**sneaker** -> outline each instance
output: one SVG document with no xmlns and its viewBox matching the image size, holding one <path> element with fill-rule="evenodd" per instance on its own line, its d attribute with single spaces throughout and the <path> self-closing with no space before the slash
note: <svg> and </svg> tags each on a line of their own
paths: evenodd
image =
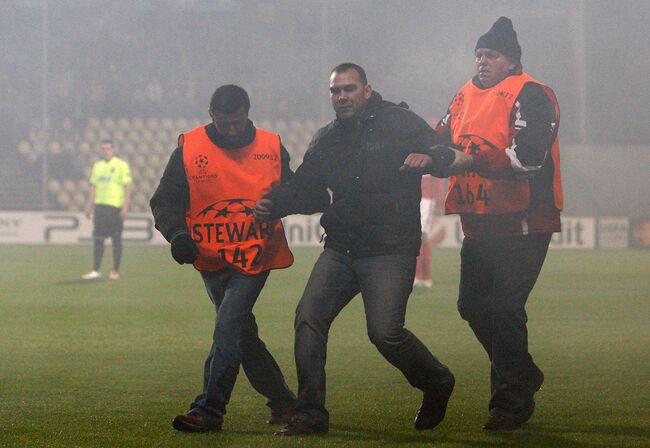
<svg viewBox="0 0 650 448">
<path fill-rule="evenodd" d="M 431 288 L 433 286 L 432 281 L 433 280 L 425 280 L 422 282 L 422 286 L 426 288 Z"/>
<path fill-rule="evenodd" d="M 294 408 L 284 408 L 282 409 L 272 409 L 270 418 L 267 422 L 267 424 L 272 425 L 286 425 L 290 423 L 292 418 L 294 414 Z"/>
<path fill-rule="evenodd" d="M 109 275 L 109 278 L 112 280 L 116 280 L 120 278 L 120 275 L 118 271 L 112 270 Z"/>
<path fill-rule="evenodd" d="M 177 415 L 174 419 L 172 423 L 173 428 L 182 432 L 203 432 L 220 431 L 222 426 L 222 421 L 204 416 L 193 410 L 184 415 Z"/>
<path fill-rule="evenodd" d="M 82 276 L 82 279 L 86 280 L 90 280 L 97 279 L 101 277 L 101 273 L 97 271 L 93 270 L 87 273 Z"/>
<path fill-rule="evenodd" d="M 286 427 L 282 429 L 275 432 L 275 435 L 280 436 L 303 436 L 317 434 L 322 434 L 327 433 L 329 428 L 326 424 L 318 425 L 311 425 L 306 422 L 302 420 L 292 420 Z"/>
<path fill-rule="evenodd" d="M 422 280 L 416 279 L 415 278 L 413 286 L 416 288 L 421 287 L 423 284 Z"/>
<path fill-rule="evenodd" d="M 452 373 L 449 381 L 432 390 L 424 392 L 423 400 L 415 419 L 415 429 L 420 430 L 433 429 L 441 423 L 445 416 L 446 411 L 449 399 L 453 391 L 455 384 L 455 379 Z"/>
</svg>

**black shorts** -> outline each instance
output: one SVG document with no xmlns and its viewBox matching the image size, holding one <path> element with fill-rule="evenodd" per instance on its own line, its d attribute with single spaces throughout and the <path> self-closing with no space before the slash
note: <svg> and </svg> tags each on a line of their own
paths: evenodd
<svg viewBox="0 0 650 448">
<path fill-rule="evenodd" d="M 105 237 L 120 236 L 123 229 L 123 221 L 120 216 L 120 208 L 104 205 L 95 205 L 94 212 L 94 217 L 93 224 L 94 222 L 93 235 L 95 237 Z"/>
</svg>

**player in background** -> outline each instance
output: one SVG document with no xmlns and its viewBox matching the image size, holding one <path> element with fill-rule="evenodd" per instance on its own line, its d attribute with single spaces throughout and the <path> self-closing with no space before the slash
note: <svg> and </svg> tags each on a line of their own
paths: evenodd
<svg viewBox="0 0 650 448">
<path fill-rule="evenodd" d="M 431 266 L 433 240 L 435 217 L 440 215 L 443 209 L 444 199 L 446 191 L 446 180 L 428 175 L 422 176 L 422 197 L 420 203 L 420 214 L 422 233 L 422 241 L 419 254 L 417 260 L 414 284 L 415 287 L 422 287 L 429 288 L 433 285 Z"/>
<path fill-rule="evenodd" d="M 101 277 L 100 269 L 104 252 L 106 238 L 111 237 L 113 252 L 113 266 L 108 278 L 118 280 L 122 254 L 122 240 L 123 222 L 128 213 L 133 185 L 131 171 L 128 163 L 121 158 L 116 156 L 112 140 L 104 139 L 101 143 L 103 158 L 93 165 L 90 178 L 90 190 L 85 210 L 85 214 L 88 219 L 93 219 L 93 269 L 81 277 L 86 280 L 97 279 Z"/>
<path fill-rule="evenodd" d="M 211 100 L 209 112 L 212 122 L 181 134 L 178 147 L 172 154 L 159 185 L 150 202 L 156 227 L 171 245 L 171 256 L 180 264 L 191 264 L 198 270 L 216 312 L 212 346 L 205 362 L 203 389 L 191 403 L 189 413 L 175 416 L 171 425 L 177 430 L 187 432 L 220 431 L 231 394 L 241 365 L 253 388 L 265 397 L 271 410 L 270 424 L 287 423 L 293 414 L 295 395 L 287 386 L 280 368 L 258 335 L 257 323 L 252 310 L 271 270 L 285 268 L 293 264 L 293 257 L 288 247 L 281 220 L 259 223 L 252 214 L 255 201 L 291 177 L 288 153 L 281 143 L 278 135 L 255 127 L 249 118 L 250 100 L 245 90 L 236 85 L 224 85 L 215 90 Z M 311 212 L 321 211 L 329 201 L 328 194 L 322 194 Z"/>
</svg>

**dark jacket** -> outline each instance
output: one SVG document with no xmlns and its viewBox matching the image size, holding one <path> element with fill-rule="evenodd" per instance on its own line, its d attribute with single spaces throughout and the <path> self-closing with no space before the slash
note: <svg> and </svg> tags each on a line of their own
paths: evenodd
<svg viewBox="0 0 650 448">
<path fill-rule="evenodd" d="M 345 123 L 337 119 L 329 123 L 315 134 L 302 163 L 291 180 L 266 196 L 274 202 L 273 218 L 295 213 L 306 213 L 292 197 L 296 191 L 305 190 L 314 193 L 328 189 L 332 192 L 332 202 L 320 220 L 326 233 L 325 246 L 358 257 L 400 253 L 418 254 L 421 238 L 419 205 L 421 197 L 421 175 L 403 173 L 398 170 L 409 153 L 424 152 L 439 141 L 438 136 L 424 120 L 409 110 L 405 104 L 398 105 L 384 100 L 374 91 L 368 106 L 358 125 Z"/>
<path fill-rule="evenodd" d="M 183 159 L 183 149 L 180 145 L 172 154 L 157 189 L 150 200 L 150 205 L 154 218 L 155 226 L 168 241 L 172 240 L 177 234 L 187 232 L 185 217 L 186 212 L 189 207 L 189 189 Z M 229 142 L 217 133 L 216 128 L 212 123 L 205 126 L 206 132 L 211 141 L 220 148 L 234 151 L 252 143 L 256 135 L 256 128 L 249 120 L 242 142 Z M 329 202 L 328 194 L 324 193 L 315 199 L 309 198 L 300 205 L 311 213 L 323 210 Z M 281 161 L 282 165 L 281 182 L 286 182 L 293 174 L 290 168 L 290 156 L 285 148 L 281 145 Z M 303 196 L 297 195 L 292 199 L 298 203 Z"/>
</svg>

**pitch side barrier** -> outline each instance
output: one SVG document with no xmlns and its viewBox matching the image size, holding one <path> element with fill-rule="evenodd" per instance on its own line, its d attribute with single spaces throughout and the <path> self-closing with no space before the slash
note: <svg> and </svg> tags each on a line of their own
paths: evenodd
<svg viewBox="0 0 650 448">
<path fill-rule="evenodd" d="M 77 244 L 91 241 L 92 223 L 80 212 L 24 212 L 0 211 L 0 243 L 9 244 Z M 553 236 L 551 244 L 552 249 L 571 249 L 586 250 L 598 248 L 617 249 L 625 249 L 629 247 L 650 247 L 650 219 L 633 221 L 625 217 L 569 217 L 562 217 L 563 232 Z M 287 239 L 292 247 L 321 245 L 321 238 L 323 231 L 319 224 L 319 215 L 302 216 L 295 215 L 283 219 Z M 127 244 L 168 244 L 154 227 L 152 214 L 144 213 L 131 213 L 125 221 L 123 239 Z M 459 248 L 462 240 L 462 233 L 458 217 L 454 216 L 441 216 L 434 219 L 434 230 L 431 238 L 434 245 L 443 248 Z"/>
</svg>

